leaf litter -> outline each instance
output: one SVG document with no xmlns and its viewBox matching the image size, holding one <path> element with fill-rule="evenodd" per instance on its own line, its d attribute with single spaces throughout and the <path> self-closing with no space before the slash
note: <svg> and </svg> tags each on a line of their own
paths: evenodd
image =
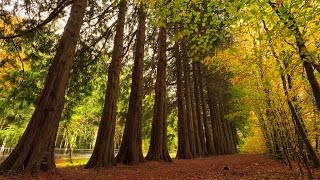
<svg viewBox="0 0 320 180">
<path fill-rule="evenodd" d="M 232 180 L 249 179 L 311 179 L 306 169 L 301 172 L 297 162 L 293 162 L 293 168 L 291 169 L 287 166 L 274 160 L 269 157 L 261 155 L 233 154 L 235 155 L 227 155 L 207 157 L 197 158 L 189 160 L 182 160 L 174 159 L 173 163 L 161 162 L 147 162 L 136 165 L 124 165 L 120 164 L 110 168 L 84 169 L 83 166 L 59 168 L 52 172 L 41 173 L 32 175 L 26 175 L 10 176 L 8 177 L 0 176 L 0 179 L 18 179 L 16 180 L 25 179 L 50 180 L 54 179 L 59 180 L 101 180 L 105 179 L 116 180 L 126 179 L 130 180 L 139 179 L 184 179 L 228 179 Z M 320 179 L 320 169 L 311 169 L 314 179 Z"/>
</svg>

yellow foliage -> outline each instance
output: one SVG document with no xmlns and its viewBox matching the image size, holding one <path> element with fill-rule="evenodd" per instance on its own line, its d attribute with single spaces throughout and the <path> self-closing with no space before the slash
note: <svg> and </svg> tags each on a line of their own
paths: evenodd
<svg viewBox="0 0 320 180">
<path fill-rule="evenodd" d="M 247 127 L 249 130 L 248 136 L 244 138 L 244 142 L 241 147 L 241 151 L 245 153 L 258 154 L 266 152 L 265 140 L 263 136 L 262 131 L 259 125 L 258 119 L 253 111 L 252 111 L 248 120 L 248 125 Z"/>
<path fill-rule="evenodd" d="M 18 23 L 18 19 L 17 18 L 12 16 L 10 20 L 10 22 L 11 23 L 7 24 L 1 19 L 0 20 L 0 29 L 4 29 L 4 33 L 5 35 L 13 33 L 12 25 L 16 24 Z"/>
<path fill-rule="evenodd" d="M 182 10 L 179 14 L 179 16 L 183 17 L 187 15 L 185 10 Z"/>
<path fill-rule="evenodd" d="M 252 128 L 249 134 L 251 136 L 246 137 L 244 141 L 244 143 L 241 149 L 242 149 L 243 152 L 248 153 L 254 154 L 258 154 L 266 152 L 265 141 L 260 128 L 256 126 L 257 127 Z"/>
<path fill-rule="evenodd" d="M 1 66 L 0 71 L 0 79 L 2 79 L 6 76 L 11 76 L 12 72 L 18 69 L 22 71 L 23 68 L 25 72 L 26 71 L 29 70 L 30 64 L 26 61 L 27 57 L 23 50 L 24 49 L 19 47 L 19 53 L 15 50 L 9 51 L 4 47 L 5 48 L 0 48 L 0 62 Z M 10 22 L 11 23 L 6 23 L 2 20 L 0 20 L 0 29 L 4 29 L 4 33 L 5 35 L 14 33 L 13 32 L 12 24 L 13 25 L 18 23 L 18 19 L 14 17 L 11 17 Z M 0 86 L 5 89 L 12 88 L 16 85 L 9 82 L 3 82 Z M 23 79 L 20 77 L 15 77 L 17 81 L 21 81 Z M 15 38 L 15 42 L 19 41 L 18 37 L 16 40 Z M 5 46 L 7 44 L 0 44 L 1 46 Z M 9 40 L 8 43 L 12 43 Z"/>
</svg>

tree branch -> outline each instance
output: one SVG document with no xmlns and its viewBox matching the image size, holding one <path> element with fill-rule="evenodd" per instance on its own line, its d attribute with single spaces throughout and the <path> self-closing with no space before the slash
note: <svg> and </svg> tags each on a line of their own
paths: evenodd
<svg viewBox="0 0 320 180">
<path fill-rule="evenodd" d="M 12 35 L 4 36 L 0 36 L 0 39 L 12 39 L 26 35 L 35 31 L 43 27 L 49 23 L 57 17 L 63 10 L 63 9 L 73 3 L 71 2 L 73 1 L 63 0 L 58 5 L 50 14 L 45 20 L 36 26 L 30 29 L 21 31 L 20 33 Z"/>
</svg>

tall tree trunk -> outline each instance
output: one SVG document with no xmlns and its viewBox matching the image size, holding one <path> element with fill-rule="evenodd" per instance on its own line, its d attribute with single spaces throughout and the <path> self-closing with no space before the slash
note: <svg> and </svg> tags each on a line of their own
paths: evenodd
<svg viewBox="0 0 320 180">
<path fill-rule="evenodd" d="M 59 43 L 57 50 L 49 70 L 42 93 L 40 97 L 35 110 L 26 130 L 13 151 L 10 155 L 0 166 L 0 173 L 7 173 L 33 172 L 41 170 L 49 170 L 56 167 L 53 161 L 52 163 L 55 138 L 58 128 L 59 122 L 64 105 L 64 96 L 70 72 L 73 65 L 77 42 L 80 36 L 80 29 L 83 23 L 83 19 L 87 2 L 86 0 L 75 0 L 72 6 L 69 18 L 62 36 Z"/>
<path fill-rule="evenodd" d="M 129 105 L 123 137 L 119 152 L 116 158 L 116 161 L 128 164 L 133 164 L 143 162 L 144 158 L 139 156 L 142 154 L 142 147 L 141 137 L 141 125 L 142 103 L 142 97 L 143 75 L 143 66 L 144 54 L 145 36 L 145 32 L 146 12 L 143 11 L 145 7 L 141 4 L 138 10 L 138 24 L 136 38 L 134 57 L 134 65 L 132 75 L 131 93 L 130 94 Z"/>
<path fill-rule="evenodd" d="M 209 105 L 211 120 L 213 117 L 213 113 L 210 108 L 210 103 L 207 102 L 211 100 L 211 96 L 209 90 L 209 86 L 210 86 L 208 81 L 203 81 L 203 72 L 201 67 L 199 63 L 199 66 L 197 66 L 199 75 L 198 74 L 199 81 L 200 95 L 203 113 L 202 115 L 203 115 L 204 130 L 206 139 L 206 147 L 208 155 L 214 155 L 215 153 L 215 147 L 213 143 L 212 133 L 216 133 L 217 132 L 213 132 L 213 125 L 211 130 L 209 123 L 208 109 L 208 105 Z M 204 86 L 208 87 L 207 88 L 207 92 L 205 92 Z"/>
<path fill-rule="evenodd" d="M 192 99 L 191 91 L 190 72 L 189 60 L 187 52 L 185 45 L 185 41 L 183 40 L 181 41 L 182 59 L 183 63 L 183 67 L 184 77 L 183 75 L 184 83 L 185 102 L 186 106 L 187 124 L 189 140 L 190 144 L 190 149 L 193 156 L 195 156 L 197 155 L 196 150 L 196 143 L 195 136 L 194 125 L 193 120 L 194 122 L 193 115 L 192 104 L 191 97 Z"/>
<path fill-rule="evenodd" d="M 190 89 L 191 95 L 191 104 L 193 124 L 194 133 L 195 145 L 195 155 L 198 156 L 202 156 L 202 148 L 200 140 L 199 129 L 198 125 L 199 127 L 198 121 L 199 123 L 199 118 L 197 112 L 195 101 L 195 95 L 196 97 L 195 90 L 192 88 Z M 192 87 L 192 84 L 190 79 L 190 86 Z"/>
<path fill-rule="evenodd" d="M 201 108 L 201 95 L 199 85 L 199 74 L 197 66 L 199 66 L 199 62 L 193 62 L 192 67 L 193 71 L 194 87 L 195 105 L 194 104 L 196 111 L 197 121 L 195 121 L 197 124 L 197 132 L 199 140 L 197 139 L 198 144 L 197 146 L 199 152 L 198 156 L 199 155 L 203 156 L 207 154 L 207 150 L 205 144 L 205 137 L 203 127 L 203 118 L 202 113 L 204 109 Z"/>
<path fill-rule="evenodd" d="M 177 90 L 178 112 L 178 147 L 177 158 L 180 159 L 189 159 L 192 157 L 189 144 L 188 135 L 187 122 L 186 115 L 186 111 L 184 95 L 183 74 L 183 69 L 182 60 L 180 54 L 179 46 L 177 42 L 176 42 L 174 46 L 174 54 L 176 62 L 176 66 L 177 86 Z"/>
<path fill-rule="evenodd" d="M 85 168 L 106 167 L 111 166 L 115 164 L 114 149 L 114 139 L 116 120 L 117 101 L 118 97 L 119 85 L 119 79 L 121 67 L 121 63 L 123 51 L 123 42 L 125 18 L 126 13 L 127 9 L 127 0 L 121 0 L 119 6 L 119 10 L 114 41 L 111 63 L 108 70 L 108 80 L 103 111 L 101 121 L 99 126 L 98 133 L 93 153 L 85 167 Z"/>
<path fill-rule="evenodd" d="M 157 161 L 161 160 L 166 161 L 172 161 L 169 155 L 167 147 L 167 137 L 166 132 L 167 134 L 166 119 L 166 68 L 167 64 L 166 51 L 166 31 L 165 27 L 160 27 L 158 41 L 158 54 L 157 73 L 155 89 L 155 93 L 154 112 L 152 127 L 150 143 L 149 150 L 146 159 L 149 160 Z"/>
</svg>

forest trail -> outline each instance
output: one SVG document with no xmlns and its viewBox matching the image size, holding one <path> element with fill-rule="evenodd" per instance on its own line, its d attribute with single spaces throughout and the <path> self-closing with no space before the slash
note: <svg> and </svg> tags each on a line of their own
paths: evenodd
<svg viewBox="0 0 320 180">
<path fill-rule="evenodd" d="M 70 167 L 57 169 L 55 173 L 42 173 L 35 176 L 29 176 L 21 175 L 13 177 L 6 177 L 0 176 L 0 179 L 58 179 L 82 179 L 92 179 L 96 180 L 103 179 L 181 179 L 231 179 L 229 180 L 240 179 L 308 179 L 308 174 L 306 170 L 303 171 L 303 175 L 299 170 L 299 165 L 295 163 L 290 171 L 289 167 L 266 156 L 260 155 L 252 155 L 236 154 L 234 155 L 226 155 L 193 159 L 191 160 L 176 160 L 175 158 L 173 163 L 159 162 L 148 162 L 133 166 L 119 165 L 111 168 L 91 169 L 83 169 L 83 167 Z M 320 170 L 311 169 L 312 172 L 315 179 L 320 178 Z"/>
</svg>

